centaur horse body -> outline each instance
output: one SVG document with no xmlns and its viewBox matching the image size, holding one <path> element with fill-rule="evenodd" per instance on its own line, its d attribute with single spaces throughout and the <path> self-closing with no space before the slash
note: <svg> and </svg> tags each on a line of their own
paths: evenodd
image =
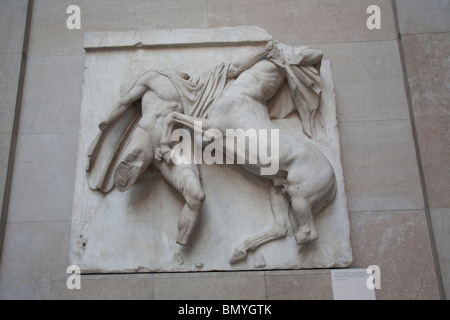
<svg viewBox="0 0 450 320">
<path fill-rule="evenodd" d="M 114 112 L 99 126 L 103 132 L 134 102 L 141 99 L 142 117 L 125 152 L 125 157 L 115 171 L 115 183 L 125 190 L 151 165 L 157 167 L 169 181 L 174 181 L 175 166 L 160 160 L 159 147 L 167 150 L 172 126 L 176 122 L 192 128 L 195 121 L 202 121 L 203 130 L 214 128 L 224 132 L 228 129 L 278 129 L 270 119 L 267 104 L 287 82 L 301 118 L 305 135 L 314 138 L 314 118 L 320 99 L 321 82 L 318 70 L 322 56 L 320 52 L 304 48 L 297 49 L 279 44 L 269 43 L 266 47 L 239 63 L 221 66 L 199 78 L 185 74 L 169 75 L 159 72 L 150 72 L 142 77 L 117 105 Z M 270 180 L 270 201 L 275 222 L 270 229 L 250 237 L 237 247 L 231 258 L 232 263 L 244 258 L 249 250 L 253 250 L 265 242 L 287 236 L 290 225 L 289 210 L 291 206 L 299 228 L 295 235 L 296 243 L 301 244 L 316 240 L 319 236 L 313 222 L 315 216 L 333 201 L 336 193 L 336 180 L 334 171 L 328 160 L 317 147 L 306 140 L 279 130 L 279 172 L 272 176 L 263 176 Z M 178 184 L 177 189 L 185 195 L 188 208 L 183 221 L 179 220 L 179 243 L 187 242 L 187 238 L 193 229 L 203 199 L 199 175 L 188 173 L 195 170 L 185 170 L 194 192 L 190 192 Z M 256 174 L 255 167 L 244 164 L 244 168 Z M 196 205 L 189 209 L 188 198 L 193 198 Z M 197 94 L 203 90 L 198 97 L 187 97 L 191 94 Z M 248 145 L 241 146 L 247 152 Z M 263 164 L 257 164 L 256 168 L 261 168 Z M 155 156 L 159 161 L 154 161 Z"/>
</svg>

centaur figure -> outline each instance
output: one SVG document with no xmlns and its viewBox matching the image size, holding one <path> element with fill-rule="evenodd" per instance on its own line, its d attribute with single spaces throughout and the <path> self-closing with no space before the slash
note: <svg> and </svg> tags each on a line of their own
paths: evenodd
<svg viewBox="0 0 450 320">
<path fill-rule="evenodd" d="M 114 186 L 121 191 L 127 190 L 151 165 L 160 170 L 165 179 L 183 195 L 186 201 L 178 222 L 178 243 L 186 244 L 197 220 L 198 213 L 205 197 L 201 186 L 199 171 L 189 158 L 179 164 L 169 164 L 170 144 L 170 135 L 175 122 L 194 129 L 194 122 L 201 120 L 204 130 L 214 128 L 224 132 L 228 129 L 267 129 L 278 129 L 270 119 L 267 103 L 275 96 L 283 85 L 288 85 L 294 106 L 300 115 L 304 138 L 299 138 L 280 130 L 279 138 L 279 170 L 274 176 L 264 176 L 270 180 L 270 200 L 275 223 L 270 229 L 246 239 L 235 251 L 230 260 L 231 264 L 247 256 L 248 250 L 253 250 L 265 242 L 286 236 L 290 227 L 289 210 L 291 206 L 298 223 L 295 239 L 299 245 L 316 240 L 318 236 L 313 220 L 315 216 L 334 200 L 336 192 L 336 181 L 333 168 L 323 153 L 308 140 L 315 139 L 320 126 L 321 117 L 319 107 L 322 84 L 319 72 L 322 56 L 321 52 L 303 47 L 294 47 L 282 44 L 275 44 L 271 41 L 262 49 L 236 63 L 227 64 L 223 63 L 210 71 L 197 75 L 151 71 L 142 75 L 128 93 L 123 96 L 100 126 L 101 131 L 89 149 L 88 177 L 92 189 L 107 191 Z M 127 125 L 122 125 L 121 137 L 110 151 L 109 161 L 100 161 L 100 168 L 94 168 L 108 132 L 114 132 L 114 123 L 123 118 L 129 119 Z M 245 165 L 243 167 L 256 174 L 263 164 Z M 247 151 L 248 145 L 237 146 L 243 148 Z"/>
</svg>

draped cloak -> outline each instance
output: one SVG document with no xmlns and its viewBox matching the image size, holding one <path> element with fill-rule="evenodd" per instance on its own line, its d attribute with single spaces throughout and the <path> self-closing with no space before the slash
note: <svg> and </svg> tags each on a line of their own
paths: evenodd
<svg viewBox="0 0 450 320">
<path fill-rule="evenodd" d="M 233 80 L 234 79 L 227 79 L 227 75 L 230 64 L 222 63 L 211 70 L 198 75 L 188 75 L 188 78 L 184 78 L 174 74 L 163 74 L 170 79 L 177 91 L 183 107 L 183 113 L 198 118 L 206 118 L 209 113 L 209 108 L 212 103 L 221 97 Z"/>
<path fill-rule="evenodd" d="M 320 74 L 321 56 L 311 64 L 307 64 L 303 61 L 305 50 L 310 50 L 309 48 L 301 46 L 297 47 L 282 44 L 278 44 L 282 58 L 269 59 L 274 63 L 284 72 L 286 76 L 287 84 L 292 101 L 292 103 L 281 104 L 275 105 L 275 109 L 270 112 L 271 118 L 283 118 L 296 109 L 300 116 L 304 134 L 310 138 L 315 139 L 319 129 L 317 125 L 321 119 L 321 114 L 319 109 L 323 84 Z"/>
</svg>

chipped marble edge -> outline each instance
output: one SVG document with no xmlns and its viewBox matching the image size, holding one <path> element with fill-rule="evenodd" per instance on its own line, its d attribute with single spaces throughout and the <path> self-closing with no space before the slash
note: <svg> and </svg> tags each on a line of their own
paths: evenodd
<svg viewBox="0 0 450 320">
<path fill-rule="evenodd" d="M 259 27 L 253 26 L 242 26 L 238 27 L 233 27 L 206 29 L 174 29 L 118 32 L 96 32 L 86 33 L 84 39 L 84 48 L 86 51 L 93 50 L 119 48 L 167 47 L 173 47 L 192 46 L 201 45 L 199 46 L 227 45 L 256 44 L 266 42 L 273 38 L 267 31 Z"/>
</svg>

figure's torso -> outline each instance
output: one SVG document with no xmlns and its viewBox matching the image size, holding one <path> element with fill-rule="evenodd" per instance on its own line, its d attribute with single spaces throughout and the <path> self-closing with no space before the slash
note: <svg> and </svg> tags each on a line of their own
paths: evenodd
<svg viewBox="0 0 450 320">
<path fill-rule="evenodd" d="M 157 145 L 160 143 L 162 133 L 163 135 L 167 121 L 166 120 L 170 113 L 174 111 L 181 111 L 182 109 L 181 102 L 177 92 L 170 80 L 164 76 L 159 75 L 152 78 L 148 86 L 151 89 L 146 92 L 141 99 L 142 113 L 142 117 L 139 123 L 139 126 L 147 131 Z"/>
</svg>

